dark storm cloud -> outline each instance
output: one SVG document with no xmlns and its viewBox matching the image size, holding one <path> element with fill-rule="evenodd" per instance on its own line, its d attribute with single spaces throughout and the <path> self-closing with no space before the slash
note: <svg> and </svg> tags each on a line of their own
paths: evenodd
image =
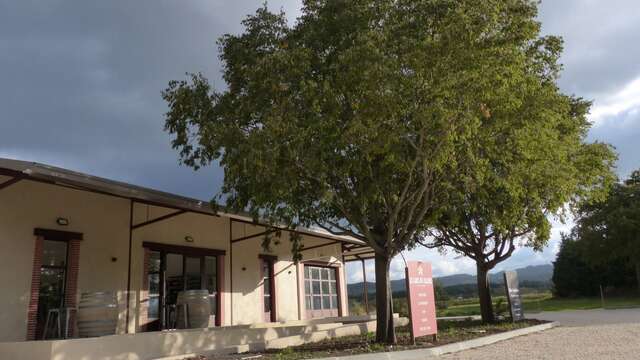
<svg viewBox="0 0 640 360">
<path fill-rule="evenodd" d="M 565 50 L 562 58 L 565 68 L 560 84 L 564 90 L 593 100 L 615 91 L 640 76 L 640 3 L 636 0 L 543 0 L 540 9 L 540 20 L 542 21 L 544 33 L 562 36 L 565 42 Z"/>
<path fill-rule="evenodd" d="M 262 1 L 2 1 L 0 8 L 0 155 L 51 163 L 97 174 L 202 197 L 209 197 L 218 187 L 221 180 L 220 171 L 211 169 L 202 175 L 193 175 L 190 169 L 177 168 L 177 154 L 170 149 L 168 136 L 162 129 L 166 106 L 159 95 L 169 80 L 182 77 L 185 72 L 203 71 L 220 88 L 224 86 L 219 79 L 216 39 L 224 33 L 241 31 L 240 20 L 260 6 Z M 278 9 L 283 5 L 272 1 L 271 8 Z"/>
<path fill-rule="evenodd" d="M 614 146 L 619 155 L 619 159 L 617 165 L 617 172 L 620 178 L 627 179 L 633 170 L 640 170 L 640 146 L 639 142 L 640 136 L 640 109 L 636 109 L 625 112 L 610 120 L 606 123 L 593 128 L 590 133 L 589 139 L 607 142 Z"/>
<path fill-rule="evenodd" d="M 222 180 L 221 170 L 212 168 L 196 175 L 189 169 L 177 166 L 177 154 L 169 147 L 169 137 L 162 129 L 166 105 L 159 96 L 169 80 L 181 78 L 185 72 L 202 71 L 222 90 L 215 40 L 224 33 L 241 31 L 240 21 L 262 4 L 262 0 L 142 1 L 59 1 L 0 0 L 0 156 L 39 161 L 193 196 L 211 197 Z M 637 1 L 545 0 L 540 10 L 545 32 L 562 35 L 565 39 L 566 50 L 563 60 L 566 69 L 561 84 L 566 91 L 593 99 L 613 92 L 640 75 L 640 47 L 635 39 L 640 32 L 639 7 Z M 618 145 L 624 169 L 631 168 L 637 156 L 628 129 L 638 130 L 636 114 L 635 126 L 618 129 L 609 122 L 592 132 L 592 137 Z M 292 20 L 299 14 L 299 0 L 269 1 L 269 7 L 275 10 L 283 8 Z"/>
</svg>

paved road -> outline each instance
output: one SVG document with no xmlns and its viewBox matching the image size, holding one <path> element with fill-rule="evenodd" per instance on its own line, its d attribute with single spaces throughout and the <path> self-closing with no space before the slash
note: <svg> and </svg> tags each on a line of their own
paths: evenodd
<svg viewBox="0 0 640 360">
<path fill-rule="evenodd" d="M 537 359 L 640 359 L 640 309 L 626 309 L 622 310 L 596 310 L 549 312 L 529 315 L 543 319 L 561 322 L 561 326 L 550 330 L 505 341 L 484 347 L 453 354 L 442 356 L 441 359 L 474 359 L 483 360 Z"/>
</svg>

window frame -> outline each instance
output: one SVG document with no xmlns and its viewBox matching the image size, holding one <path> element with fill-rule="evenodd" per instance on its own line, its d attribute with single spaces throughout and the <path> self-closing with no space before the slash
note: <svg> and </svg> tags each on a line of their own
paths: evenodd
<svg viewBox="0 0 640 360">
<path fill-rule="evenodd" d="M 338 311 L 339 315 L 341 312 L 341 301 L 339 281 L 338 267 L 325 264 L 309 263 L 305 263 L 303 271 L 304 293 L 305 311 Z M 313 279 L 313 270 L 318 269 L 318 279 Z M 317 283 L 319 292 L 317 295 L 314 290 L 314 283 Z M 329 306 L 325 308 L 325 297 L 329 297 Z M 327 284 L 328 291 L 325 295 L 323 284 Z M 316 297 L 319 301 L 319 307 L 316 307 Z M 323 274 L 327 274 L 327 278 L 323 279 Z M 333 272 L 333 280 L 330 273 Z"/>
</svg>

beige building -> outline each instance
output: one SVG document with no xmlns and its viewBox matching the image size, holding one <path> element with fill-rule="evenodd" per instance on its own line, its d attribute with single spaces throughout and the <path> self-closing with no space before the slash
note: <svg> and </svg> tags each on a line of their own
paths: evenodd
<svg viewBox="0 0 640 360">
<path fill-rule="evenodd" d="M 348 315 L 344 262 L 369 255 L 371 250 L 358 240 L 305 229 L 296 229 L 303 239 L 303 260 L 295 265 L 290 252 L 289 231 L 282 231 L 278 242 L 267 253 L 260 244 L 265 233 L 275 233 L 277 229 L 256 223 L 246 216 L 212 211 L 209 203 L 40 164 L 0 158 L 0 301 L 0 343 L 42 339 L 46 319 L 52 310 L 63 313 L 76 310 L 84 293 L 114 293 L 117 297 L 117 334 L 126 334 L 167 330 L 175 327 L 179 309 L 176 304 L 178 294 L 187 290 L 208 290 L 211 307 L 210 327 L 300 320 Z M 72 315 L 69 326 L 62 325 L 70 338 L 78 334 Z"/>
</svg>

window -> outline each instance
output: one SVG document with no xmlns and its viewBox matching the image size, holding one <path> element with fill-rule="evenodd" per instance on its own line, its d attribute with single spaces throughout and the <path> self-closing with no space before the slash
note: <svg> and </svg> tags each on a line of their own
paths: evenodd
<svg viewBox="0 0 640 360">
<path fill-rule="evenodd" d="M 336 269 L 327 267 L 309 266 L 305 266 L 304 274 L 305 282 L 305 306 L 307 310 L 329 310 L 338 309 L 339 305 L 338 300 L 336 274 Z"/>
</svg>

